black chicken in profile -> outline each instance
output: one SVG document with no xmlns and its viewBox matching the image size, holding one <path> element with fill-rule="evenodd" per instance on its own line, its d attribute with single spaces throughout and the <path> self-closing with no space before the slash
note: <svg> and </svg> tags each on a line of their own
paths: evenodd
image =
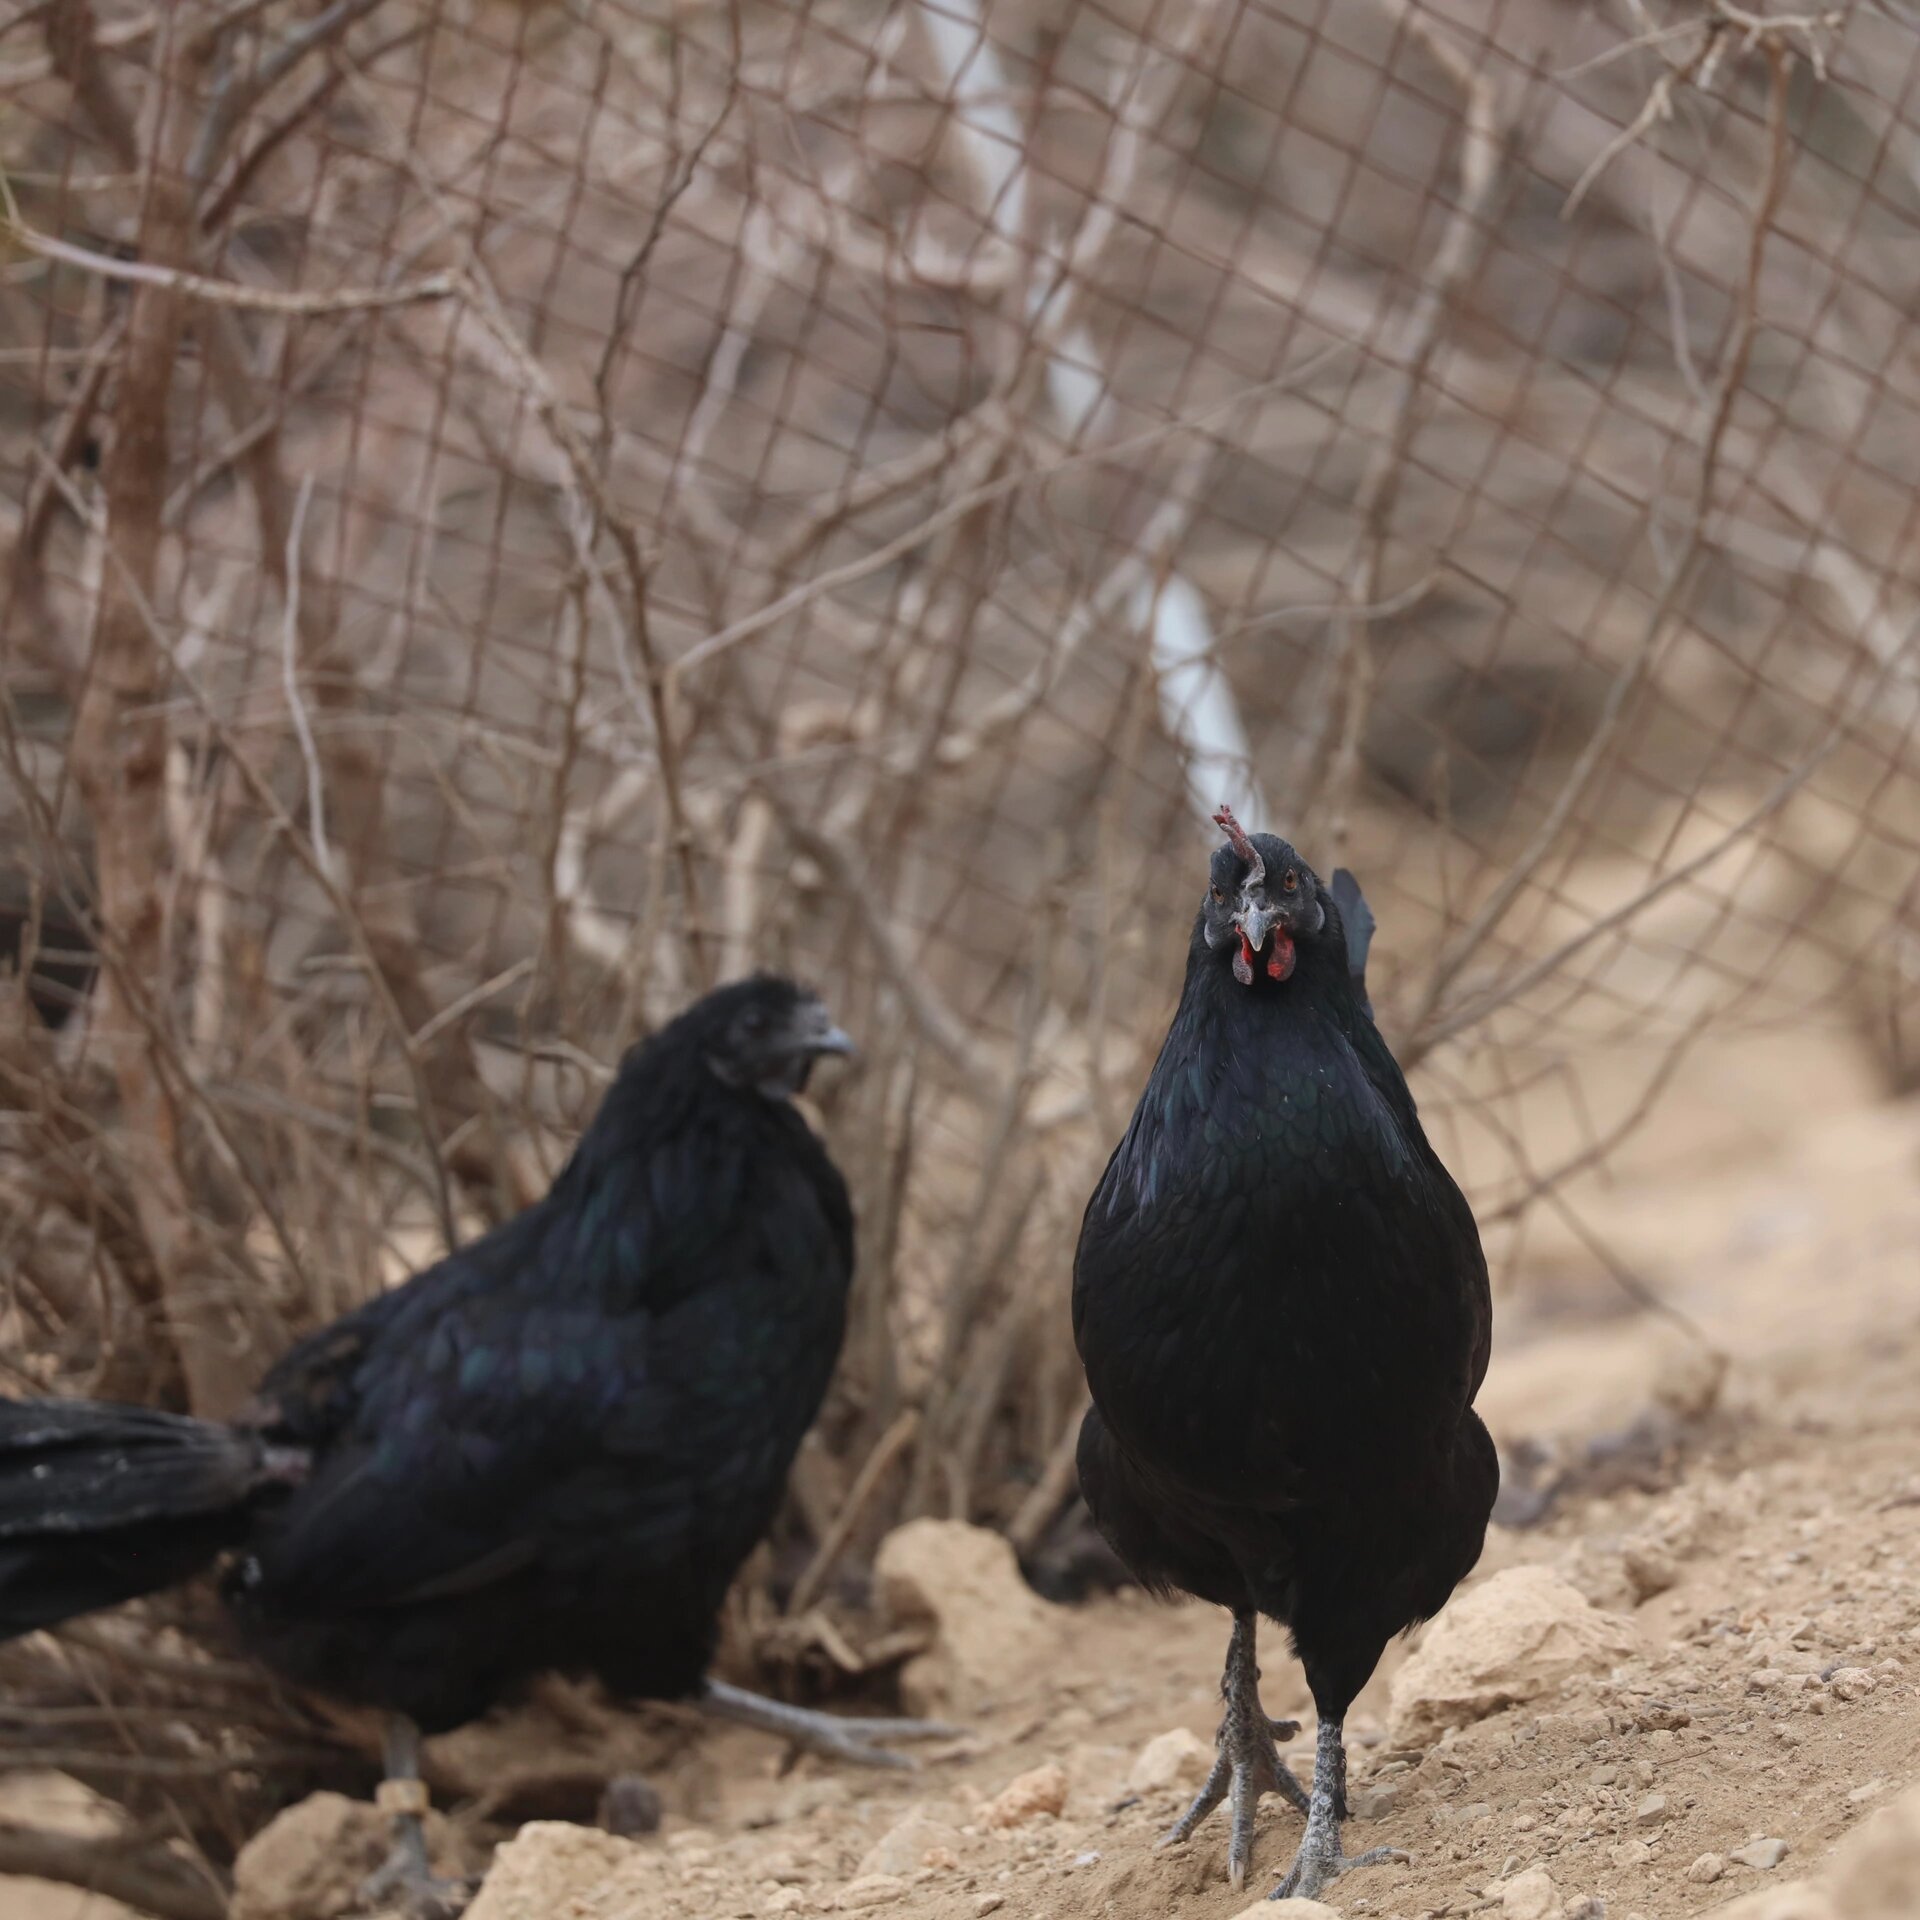
<svg viewBox="0 0 1920 1920">
<path fill-rule="evenodd" d="M 1231 1795 L 1230 1877 L 1243 1881 L 1259 1795 L 1276 1790 L 1307 1815 L 1304 1839 L 1275 1896 L 1315 1897 L 1342 1871 L 1393 1856 L 1380 1848 L 1348 1860 L 1339 1849 L 1345 1802 L 1344 1716 L 1392 1636 L 1437 1611 L 1478 1558 L 1498 1482 L 1495 1448 L 1471 1404 L 1489 1361 L 1491 1296 L 1472 1211 L 1424 1136 L 1406 1081 L 1371 1018 L 1363 982 L 1371 920 L 1350 873 L 1337 872 L 1329 889 L 1282 839 L 1246 835 L 1222 807 L 1228 842 L 1214 853 L 1177 1013 L 1135 1114 L 1086 1210 L 1074 1271 L 1073 1326 L 1093 1397 L 1077 1450 L 1081 1483 L 1097 1525 L 1149 1589 L 1188 1591 L 1233 1613 L 1213 1774 L 1165 1842 L 1184 1840 L 1211 1809 Z M 1275 1741 L 1298 1727 L 1268 1721 L 1260 1702 L 1254 1636 L 1260 1613 L 1288 1627 L 1319 1714 L 1312 1794 L 1282 1764 Z"/>
<path fill-rule="evenodd" d="M 854 1232 L 845 1182 L 788 1097 L 803 1089 L 816 1056 L 850 1049 L 818 998 L 766 975 L 714 992 L 629 1054 L 578 1147 L 544 1199 L 492 1232 L 313 1335 L 268 1372 L 248 1413 L 230 1425 L 98 1402 L 0 1403 L 0 1639 L 161 1588 L 229 1552 L 221 1592 L 244 1640 L 293 1682 L 389 1713 L 387 1803 L 397 1812 L 389 1883 L 430 1907 L 417 1736 L 468 1722 L 542 1670 L 594 1675 L 625 1698 L 684 1699 L 850 1759 L 891 1760 L 861 1737 L 926 1731 L 915 1722 L 848 1721 L 783 1706 L 706 1679 L 727 1586 L 774 1516 L 794 1454 L 820 1407 L 842 1343 Z"/>
</svg>

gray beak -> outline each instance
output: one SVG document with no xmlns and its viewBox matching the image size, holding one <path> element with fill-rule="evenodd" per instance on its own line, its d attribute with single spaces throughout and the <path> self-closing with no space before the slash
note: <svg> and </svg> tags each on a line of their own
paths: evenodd
<svg viewBox="0 0 1920 1920">
<path fill-rule="evenodd" d="M 857 1050 L 850 1036 L 837 1025 L 831 1025 L 810 1040 L 812 1051 L 845 1056 L 852 1056 Z"/>
<path fill-rule="evenodd" d="M 1255 952 L 1263 951 L 1272 928 L 1279 922 L 1282 916 L 1278 910 L 1270 906 L 1250 902 L 1243 898 L 1239 912 L 1235 915 L 1235 924 L 1243 932 L 1248 943 Z"/>
</svg>

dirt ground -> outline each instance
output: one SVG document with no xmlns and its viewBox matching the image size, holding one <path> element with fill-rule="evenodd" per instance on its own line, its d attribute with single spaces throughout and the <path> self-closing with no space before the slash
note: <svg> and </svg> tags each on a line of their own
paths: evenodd
<svg viewBox="0 0 1920 1920">
<path fill-rule="evenodd" d="M 1503 1446 L 1531 1460 L 1530 1484 L 1562 1488 L 1541 1523 L 1494 1529 L 1482 1567 L 1446 1616 L 1392 1653 L 1354 1711 L 1351 1849 L 1391 1845 L 1413 1858 L 1348 1876 L 1328 1896 L 1338 1913 L 1412 1919 L 1488 1911 L 1508 1920 L 1670 1920 L 1818 1871 L 1835 1844 L 1920 1775 L 1920 1100 L 1892 1104 L 1833 1050 L 1784 1038 L 1707 1061 L 1619 1177 L 1603 1213 L 1613 1244 L 1730 1357 L 1723 1377 L 1667 1322 L 1623 1305 L 1545 1243 L 1519 1263 L 1482 1405 Z M 1269 1799 L 1247 1888 L 1227 1885 L 1221 1815 L 1179 1849 L 1154 1850 L 1211 1746 L 1225 1622 L 1213 1611 L 1121 1594 L 1072 1609 L 955 1589 L 932 1602 L 977 1610 L 950 1630 L 975 1642 L 963 1671 L 924 1671 L 916 1684 L 970 1729 L 903 1775 L 784 1760 L 770 1741 L 747 1732 L 706 1735 L 656 1781 L 668 1809 L 661 1834 L 631 1843 L 579 1827 L 532 1826 L 498 1856 L 473 1920 L 702 1920 L 874 1910 L 885 1920 L 1229 1919 L 1270 1887 L 1296 1843 L 1299 1819 Z M 1534 1580 L 1572 1611 L 1482 1649 L 1478 1697 L 1399 1670 L 1460 1652 L 1476 1608 Z M 1311 1764 L 1311 1712 L 1298 1669 L 1270 1628 L 1263 1652 L 1268 1707 L 1308 1723 L 1288 1751 L 1302 1772 Z M 0 1882 L 11 1920 L 119 1920 L 112 1904 L 66 1890 Z"/>
</svg>

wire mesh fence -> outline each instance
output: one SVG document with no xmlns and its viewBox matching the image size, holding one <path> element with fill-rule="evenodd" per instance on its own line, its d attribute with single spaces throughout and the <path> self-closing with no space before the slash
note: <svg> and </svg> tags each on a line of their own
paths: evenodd
<svg viewBox="0 0 1920 1920">
<path fill-rule="evenodd" d="M 769 963 L 821 982 L 865 1058 L 820 1095 L 862 1222 L 855 1330 L 782 1535 L 800 1598 L 903 1513 L 966 1514 L 1033 1544 L 1059 1504 L 1080 1389 L 1063 1310 L 1077 1212 L 1165 1027 L 1216 803 L 1360 873 L 1381 921 L 1374 999 L 1499 1251 L 1546 1205 L 1566 1213 L 1691 1049 L 1760 1022 L 1845 1024 L 1903 1085 L 1916 1063 L 1920 476 L 1920 29 L 1892 2 L 1816 12 L 1490 0 L 813 0 L 804 7 L 494 0 L 51 0 L 0 25 L 0 373 L 6 785 L 0 880 L 16 967 L 0 1035 L 0 1261 L 14 1374 L 224 1409 L 286 1338 L 540 1190 L 621 1045 L 709 983 Z"/>
</svg>

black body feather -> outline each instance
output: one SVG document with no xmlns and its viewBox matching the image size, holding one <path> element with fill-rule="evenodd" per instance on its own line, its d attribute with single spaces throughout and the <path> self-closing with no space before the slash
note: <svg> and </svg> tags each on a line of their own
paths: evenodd
<svg viewBox="0 0 1920 1920">
<path fill-rule="evenodd" d="M 520 1680 L 545 1669 L 594 1674 L 629 1697 L 681 1697 L 700 1687 L 727 1585 L 774 1515 L 792 1458 L 821 1404 L 842 1342 L 853 1228 L 845 1183 L 796 1109 L 728 1065 L 729 1037 L 755 998 L 796 999 L 789 983 L 761 979 L 715 993 L 631 1054 L 550 1194 L 521 1215 L 299 1344 L 266 1375 L 250 1413 L 234 1427 L 79 1404 L 6 1408 L 0 1418 L 0 1634 L 150 1590 L 235 1547 L 221 1590 L 247 1642 L 289 1678 L 335 1695 L 404 1713 L 431 1732 L 474 1718 Z M 130 1520 L 160 1544 L 144 1563 L 121 1555 Z"/>
<path fill-rule="evenodd" d="M 1423 1134 L 1411 1094 L 1367 1007 L 1363 969 L 1373 920 L 1349 874 L 1325 890 L 1301 867 L 1324 915 L 1299 938 L 1291 974 L 1239 982 L 1209 938 L 1206 911 L 1195 928 L 1181 1002 L 1142 1099 L 1085 1213 L 1074 1273 L 1073 1324 L 1093 1397 L 1078 1458 L 1089 1509 L 1123 1560 L 1151 1588 L 1184 1590 L 1236 1610 L 1256 1609 L 1289 1626 L 1323 1716 L 1338 1720 L 1393 1635 L 1437 1610 L 1479 1555 L 1497 1478 L 1492 1442 L 1470 1406 L 1489 1361 L 1490 1305 L 1486 1268 L 1471 1210 Z M 1298 857 L 1263 835 L 1270 872 Z"/>
</svg>

